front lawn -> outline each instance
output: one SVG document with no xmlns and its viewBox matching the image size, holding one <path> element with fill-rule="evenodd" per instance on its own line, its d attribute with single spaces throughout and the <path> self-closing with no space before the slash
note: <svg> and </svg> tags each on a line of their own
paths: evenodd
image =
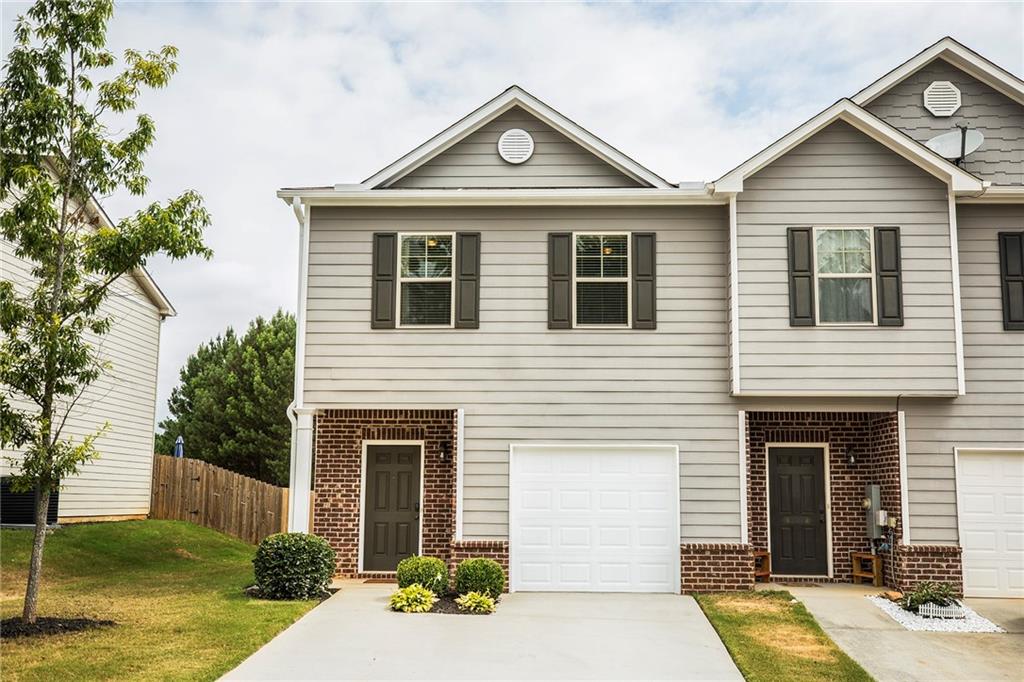
<svg viewBox="0 0 1024 682">
<path fill-rule="evenodd" d="M 177 521 L 134 521 L 77 525 L 57 530 L 47 538 L 39 612 L 41 616 L 83 616 L 116 621 L 116 627 L 52 636 L 3 640 L 0 646 L 4 680 L 103 679 L 171 679 L 212 680 L 225 673 L 315 605 L 315 602 L 274 602 L 249 599 L 241 590 L 252 582 L 253 546 L 203 527 Z M 3 618 L 20 615 L 32 535 L 30 531 L 0 530 L 0 614 Z"/>
<path fill-rule="evenodd" d="M 872 678 L 828 637 L 807 610 L 786 591 L 759 591 L 749 592 L 701 594 L 696 599 L 717 632 L 745 678 L 748 682 L 787 681 L 797 682 L 808 681 L 870 682 Z"/>
</svg>

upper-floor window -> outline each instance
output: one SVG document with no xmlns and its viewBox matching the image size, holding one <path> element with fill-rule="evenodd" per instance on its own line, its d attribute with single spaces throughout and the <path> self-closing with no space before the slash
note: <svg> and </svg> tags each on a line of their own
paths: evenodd
<svg viewBox="0 0 1024 682">
<path fill-rule="evenodd" d="M 875 298 L 874 289 L 875 284 L 872 229 L 865 227 L 815 228 L 814 251 L 815 277 L 818 324 L 873 324 L 875 320 L 874 302 Z"/>
<path fill-rule="evenodd" d="M 574 237 L 574 309 L 576 326 L 628 326 L 630 318 L 630 295 L 629 234 L 586 234 L 576 233 Z"/>
<path fill-rule="evenodd" d="M 400 318 L 400 326 L 432 326 L 453 327 L 453 288 L 454 234 L 400 234 L 399 263 L 400 280 L 398 289 Z"/>
</svg>

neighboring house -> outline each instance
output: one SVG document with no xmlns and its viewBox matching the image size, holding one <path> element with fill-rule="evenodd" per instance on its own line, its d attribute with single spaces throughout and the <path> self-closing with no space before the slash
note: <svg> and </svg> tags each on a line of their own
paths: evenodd
<svg viewBox="0 0 1024 682">
<path fill-rule="evenodd" d="M 770 551 L 773 575 L 820 581 L 851 579 L 851 552 L 876 548 L 884 559 L 886 583 L 903 587 L 925 579 L 949 581 L 975 595 L 1024 596 L 1024 255 L 1024 82 L 947 37 L 856 94 L 830 107 L 714 183 L 669 183 L 518 87 L 511 88 L 360 184 L 280 190 L 302 224 L 292 475 L 292 530 L 307 531 L 309 487 L 315 491 L 311 530 L 335 546 L 339 576 L 387 575 L 405 555 L 422 552 L 453 562 L 474 555 L 490 556 L 508 565 L 512 590 L 669 591 L 751 587 L 756 553 Z M 982 132 L 985 142 L 959 166 L 922 144 L 959 124 Z M 880 485 L 880 503 L 893 527 L 867 521 L 863 503 L 870 484 Z"/>
<path fill-rule="evenodd" d="M 78 440 L 109 423 L 109 430 L 95 442 L 100 457 L 83 465 L 78 475 L 63 480 L 57 499 L 51 498 L 50 520 L 65 523 L 87 521 L 144 518 L 149 514 L 153 454 L 158 361 L 161 321 L 177 313 L 147 271 L 141 268 L 115 281 L 100 311 L 113 318 L 109 332 L 96 340 L 102 356 L 111 366 L 85 392 L 73 410 L 64 432 Z M 0 239 L 0 276 L 26 291 L 32 280 L 30 264 L 16 256 L 11 242 Z M 33 493 L 12 495 L 4 482 L 2 523 L 32 523 Z M 93 201 L 88 208 L 99 226 L 111 226 L 111 221 L 99 205 Z M 5 460 L 0 463 L 0 475 L 7 476 L 13 467 Z M 18 457 L 18 452 L 1 452 L 3 457 Z"/>
</svg>

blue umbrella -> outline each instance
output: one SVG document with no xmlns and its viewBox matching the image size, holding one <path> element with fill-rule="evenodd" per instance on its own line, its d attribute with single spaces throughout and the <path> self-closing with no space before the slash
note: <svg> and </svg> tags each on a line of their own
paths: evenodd
<svg viewBox="0 0 1024 682">
<path fill-rule="evenodd" d="M 182 458 L 184 455 L 184 438 L 180 435 L 175 439 L 174 452 L 174 457 L 178 458 Z"/>
</svg>

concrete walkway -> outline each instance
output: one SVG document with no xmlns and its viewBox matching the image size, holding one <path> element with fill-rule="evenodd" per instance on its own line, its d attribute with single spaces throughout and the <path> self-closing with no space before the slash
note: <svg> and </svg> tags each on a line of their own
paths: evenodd
<svg viewBox="0 0 1024 682">
<path fill-rule="evenodd" d="M 1024 680 L 1024 599 L 966 599 L 965 603 L 977 612 L 1005 629 L 1007 634 L 914 632 L 906 630 L 864 597 L 880 593 L 879 588 L 850 585 L 825 585 L 820 587 L 790 586 L 784 587 L 804 604 L 834 641 L 879 682 L 899 681 L 998 680 Z"/>
<path fill-rule="evenodd" d="M 640 679 L 743 680 L 722 643 L 693 599 L 676 595 L 618 594 L 518 593 L 504 596 L 497 612 L 490 616 L 394 613 L 387 610 L 387 598 L 395 586 L 346 582 L 341 591 L 322 603 L 224 677 L 232 680 L 369 679 Z"/>
</svg>

